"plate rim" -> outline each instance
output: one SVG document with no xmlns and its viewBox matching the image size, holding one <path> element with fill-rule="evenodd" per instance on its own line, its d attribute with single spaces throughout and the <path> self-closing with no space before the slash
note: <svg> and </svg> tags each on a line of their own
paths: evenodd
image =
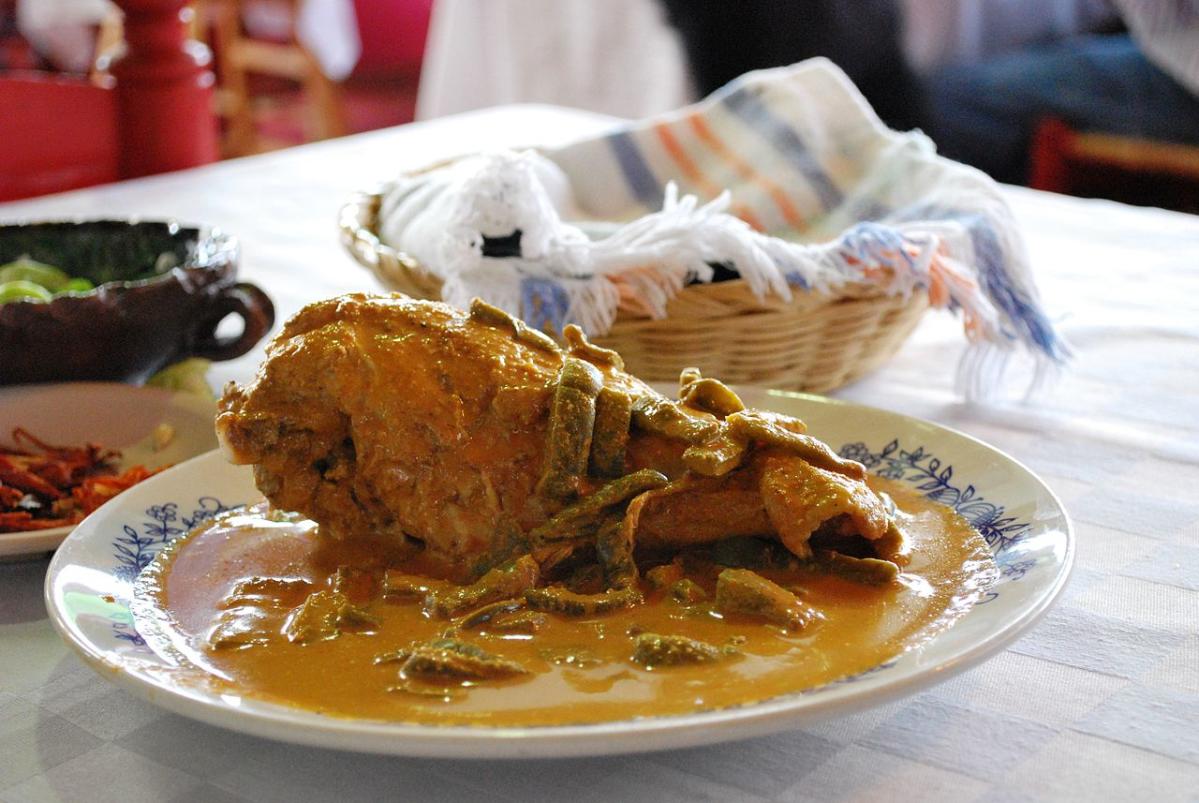
<svg viewBox="0 0 1199 803">
<path fill-rule="evenodd" d="M 200 406 L 211 404 L 200 396 L 164 388 L 106 381 L 94 381 L 36 383 L 0 386 L 0 398 L 9 393 L 76 390 L 85 393 L 99 389 L 104 390 L 126 389 L 134 395 L 161 395 L 190 408 L 191 412 L 201 413 Z M 55 550 L 80 523 L 49 529 L 39 529 L 0 533 L 0 560 L 43 554 Z M 201 453 L 191 456 L 188 460 L 201 456 Z M 216 410 L 215 403 L 211 403 L 213 414 Z"/>
<path fill-rule="evenodd" d="M 1003 650 L 1040 621 L 1061 595 L 1072 574 L 1077 545 L 1073 521 L 1058 495 L 1038 474 L 1006 452 L 956 428 L 882 408 L 810 394 L 747 387 L 746 395 L 791 398 L 822 405 L 859 409 L 951 433 L 1003 458 L 1024 473 L 1052 502 L 1061 518 L 1065 548 L 1052 581 L 1031 606 L 979 640 L 906 676 L 889 680 L 886 685 L 812 699 L 802 705 L 803 691 L 748 705 L 685 714 L 586 724 L 497 728 L 462 725 L 437 726 L 331 716 L 260 699 L 237 697 L 237 704 L 185 688 L 156 684 L 105 658 L 106 653 L 74 631 L 55 604 L 54 582 L 66 561 L 66 551 L 59 551 L 52 560 L 44 583 L 44 600 L 54 629 L 92 669 L 122 688 L 166 710 L 225 729 L 289 743 L 348 751 L 420 757 L 495 759 L 561 758 L 654 752 L 749 738 L 796 728 L 881 705 L 942 683 Z M 220 455 L 215 449 L 178 464 L 156 476 L 165 480 L 196 462 Z"/>
</svg>

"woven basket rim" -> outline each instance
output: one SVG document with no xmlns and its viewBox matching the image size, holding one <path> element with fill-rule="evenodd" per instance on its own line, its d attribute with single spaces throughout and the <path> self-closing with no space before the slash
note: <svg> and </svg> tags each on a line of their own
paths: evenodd
<svg viewBox="0 0 1199 803">
<path fill-rule="evenodd" d="M 373 190 L 364 190 L 353 193 L 339 208 L 338 220 L 348 249 L 355 260 L 375 272 L 378 265 L 362 258 L 358 249 L 352 247 L 352 241 L 356 241 L 414 274 L 417 282 L 440 286 L 442 281 L 413 256 L 384 242 L 378 231 L 378 210 L 382 200 L 384 187 Z M 832 303 L 847 299 L 863 300 L 891 296 L 877 286 L 863 283 L 847 283 L 833 290 L 823 291 L 792 287 L 792 299 L 788 301 L 771 292 L 762 298 L 755 296 L 744 279 L 734 278 L 716 282 L 693 282 L 682 288 L 678 293 L 697 296 L 708 294 L 726 295 L 740 291 L 755 299 L 764 310 L 805 301 L 809 303 Z M 632 320 L 651 319 L 648 315 L 631 313 L 620 309 L 616 320 Z M 453 160 L 445 160 L 441 163 L 408 173 L 414 175 Z"/>
</svg>

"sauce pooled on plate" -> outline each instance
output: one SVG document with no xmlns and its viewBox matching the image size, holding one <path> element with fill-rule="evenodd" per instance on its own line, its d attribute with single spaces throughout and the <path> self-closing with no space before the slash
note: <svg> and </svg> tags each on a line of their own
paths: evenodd
<svg viewBox="0 0 1199 803">
<path fill-rule="evenodd" d="M 182 538 L 160 555 L 139 580 L 135 608 L 139 628 L 157 650 L 171 652 L 192 668 L 179 674 L 179 683 L 192 683 L 197 671 L 238 693 L 336 716 L 441 725 L 524 726 L 577 724 L 694 712 L 750 703 L 811 688 L 873 668 L 937 635 L 963 614 L 995 577 L 995 567 L 983 538 L 956 514 L 891 481 L 870 478 L 870 485 L 896 500 L 896 516 L 910 542 L 911 561 L 890 581 L 846 575 L 839 567 L 783 559 L 755 539 L 738 539 L 694 548 L 641 573 L 642 604 L 599 614 L 574 615 L 492 604 L 457 612 L 461 586 L 422 577 L 412 559 L 360 541 L 323 538 L 314 522 L 257 506 L 225 515 Z M 797 629 L 766 615 L 720 612 L 717 585 L 745 567 L 795 596 L 808 619 Z"/>
</svg>

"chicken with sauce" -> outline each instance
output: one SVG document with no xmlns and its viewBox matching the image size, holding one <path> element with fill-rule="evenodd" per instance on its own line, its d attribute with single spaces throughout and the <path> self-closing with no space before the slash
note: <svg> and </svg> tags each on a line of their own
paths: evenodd
<svg viewBox="0 0 1199 803">
<path fill-rule="evenodd" d="M 866 485 L 863 465 L 840 458 L 792 418 L 747 409 L 730 389 L 690 368 L 681 376 L 679 400 L 668 399 L 624 371 L 619 355 L 589 343 L 575 327 L 567 327 L 562 345 L 481 301 L 467 313 L 443 304 L 394 296 L 348 295 L 310 305 L 289 321 L 273 342 L 254 382 L 226 387 L 216 425 L 222 446 L 233 463 L 253 464 L 257 485 L 273 506 L 313 518 L 327 537 L 372 540 L 432 576 L 464 583 L 476 606 L 513 596 L 512 578 L 518 574 L 531 607 L 542 611 L 591 611 L 638 602 L 638 556 L 747 536 L 779 542 L 796 561 L 820 562 L 886 582 L 906 559 L 904 541 L 883 499 Z M 578 594 L 553 584 L 554 571 L 584 551 L 600 566 L 600 591 Z M 732 579 L 727 586 L 730 600 L 754 591 Z M 508 584 L 492 595 L 488 583 Z"/>
</svg>

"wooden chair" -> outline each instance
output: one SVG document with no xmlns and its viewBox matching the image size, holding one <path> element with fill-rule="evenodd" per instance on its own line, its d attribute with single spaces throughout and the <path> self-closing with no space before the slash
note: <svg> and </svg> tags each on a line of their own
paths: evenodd
<svg viewBox="0 0 1199 803">
<path fill-rule="evenodd" d="M 110 73 L 111 65 L 122 57 L 125 51 L 123 14 L 115 8 L 100 24 L 97 32 L 95 48 L 95 56 L 90 76 L 93 82 L 105 86 L 111 79 Z M 189 38 L 194 38 L 188 30 Z"/>
<path fill-rule="evenodd" d="M 218 80 L 217 109 L 225 124 L 223 154 L 235 156 L 407 122 L 412 119 L 432 0 L 352 0 L 362 52 L 352 74 L 340 83 L 327 77 L 314 57 L 297 38 L 294 24 L 304 0 L 196 0 L 197 16 L 216 55 Z M 286 8 L 291 22 L 287 34 L 271 39 L 256 38 L 247 31 L 245 22 L 256 3 Z"/>
<path fill-rule="evenodd" d="M 1037 128 L 1032 142 L 1030 184 L 1033 188 L 1069 194 L 1100 195 L 1116 199 L 1194 211 L 1199 201 L 1199 147 L 1109 134 L 1076 131 L 1063 121 L 1051 118 L 1044 121 Z"/>
<path fill-rule="evenodd" d="M 305 100 L 305 138 L 309 140 L 327 139 L 348 133 L 338 85 L 325 75 L 313 55 L 296 39 L 294 25 L 284 41 L 270 41 L 253 38 L 245 31 L 242 14 L 244 3 L 240 0 L 201 0 L 196 3 L 198 16 L 208 22 L 213 48 L 216 52 L 218 81 L 217 112 L 226 121 L 222 150 L 226 156 L 238 156 L 271 149 L 271 145 L 259 136 L 256 123 L 255 102 L 251 89 L 253 76 L 264 76 L 282 79 L 298 84 Z M 299 0 L 279 0 L 288 6 L 293 20 L 298 12 Z"/>
</svg>

